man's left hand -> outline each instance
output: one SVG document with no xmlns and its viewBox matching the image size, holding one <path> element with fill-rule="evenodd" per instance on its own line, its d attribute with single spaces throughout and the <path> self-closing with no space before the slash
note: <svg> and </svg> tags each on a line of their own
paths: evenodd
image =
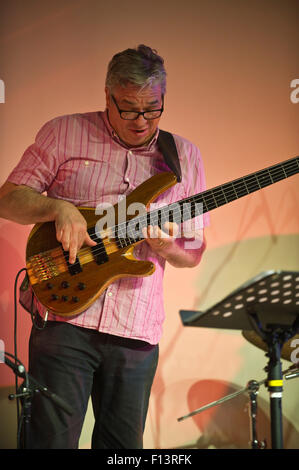
<svg viewBox="0 0 299 470">
<path fill-rule="evenodd" d="M 178 224 L 171 222 L 166 222 L 163 227 L 163 231 L 157 226 L 149 226 L 142 231 L 143 235 L 147 242 L 153 250 L 158 254 L 163 257 L 170 251 L 174 248 L 175 240 L 177 237 L 179 230 Z"/>
</svg>

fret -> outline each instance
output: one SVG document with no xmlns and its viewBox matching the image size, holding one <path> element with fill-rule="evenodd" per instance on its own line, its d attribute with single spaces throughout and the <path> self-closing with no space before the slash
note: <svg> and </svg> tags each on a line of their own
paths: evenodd
<svg viewBox="0 0 299 470">
<path fill-rule="evenodd" d="M 185 222 L 185 221 L 189 220 L 194 217 L 195 210 L 194 205 L 195 207 L 195 201 L 193 200 L 188 203 L 184 202 L 182 208 L 182 214 L 181 222 Z"/>
<path fill-rule="evenodd" d="M 253 175 L 251 175 L 244 177 L 244 181 L 247 187 L 248 191 L 248 193 L 251 193 L 256 191 L 260 189 L 261 188 L 259 180 L 257 179 L 255 174 Z"/>
<path fill-rule="evenodd" d="M 221 186 L 221 190 L 223 194 L 225 201 L 226 204 L 228 201 L 226 197 L 226 195 L 223 189 L 223 186 Z"/>
<path fill-rule="evenodd" d="M 174 210 L 171 215 L 173 216 L 169 218 L 170 223 L 171 222 L 174 222 L 178 224 L 180 224 L 185 221 L 186 214 L 184 214 L 183 209 L 183 207 L 178 204 L 175 205 L 177 206 Z M 189 220 L 189 218 L 186 218 L 186 220 Z"/>
<path fill-rule="evenodd" d="M 223 190 L 226 196 L 227 202 L 231 202 L 235 200 L 237 198 L 233 187 L 232 182 L 228 183 L 227 183 L 223 185 L 222 186 Z"/>
<path fill-rule="evenodd" d="M 261 189 L 262 188 L 269 185 L 273 183 L 273 180 L 271 179 L 270 172 L 266 170 L 264 170 L 262 171 L 257 173 L 257 178 L 260 184 Z"/>
<path fill-rule="evenodd" d="M 200 216 L 204 213 L 204 210 L 203 203 L 198 201 L 193 201 L 191 205 L 191 217 L 189 217 L 189 211 L 187 211 L 187 217 L 183 219 L 185 221 L 195 217 Z"/>
<path fill-rule="evenodd" d="M 235 187 L 239 198 L 249 194 L 249 192 L 247 188 L 247 186 L 243 178 L 240 179 L 235 182 Z"/>
<path fill-rule="evenodd" d="M 235 198 L 237 199 L 239 197 L 237 193 L 236 192 L 234 185 L 234 184 L 233 180 L 231 184 L 232 184 L 232 187 L 236 197 Z"/>
<path fill-rule="evenodd" d="M 211 210 L 215 209 L 218 206 L 216 206 L 214 198 L 212 200 L 211 197 L 211 190 L 204 192 L 202 196 L 203 198 L 208 211 Z"/>
<path fill-rule="evenodd" d="M 216 200 L 215 195 L 213 190 L 210 191 L 210 192 L 213 198 L 215 205 L 215 207 L 218 207 L 217 201 Z"/>
<path fill-rule="evenodd" d="M 203 213 L 208 212 L 209 209 L 208 208 L 205 199 L 206 198 L 202 195 L 206 194 L 204 193 L 197 194 L 199 195 L 193 197 L 194 201 L 197 203 L 202 205 L 202 211 Z M 188 202 L 188 199 L 184 201 L 187 202 Z"/>
<path fill-rule="evenodd" d="M 209 209 L 208 208 L 204 197 L 201 197 L 202 202 L 203 206 L 203 212 L 208 212 Z"/>
<path fill-rule="evenodd" d="M 120 248 L 125 248 L 123 247 L 127 246 L 124 238 L 122 237 L 117 237 L 117 242 Z"/>
<path fill-rule="evenodd" d="M 299 159 L 294 159 L 293 161 L 285 163 L 284 165 L 285 169 L 286 172 L 288 177 L 293 175 L 297 173 L 299 169 Z"/>
<path fill-rule="evenodd" d="M 281 165 L 282 171 L 283 169 L 284 177 L 287 178 L 287 175 L 285 169 L 283 165 Z"/>
<path fill-rule="evenodd" d="M 183 206 L 178 202 L 174 203 L 173 203 L 168 206 L 162 208 L 161 211 L 161 222 L 163 226 L 165 222 L 174 222 L 178 224 L 180 224 L 183 220 Z"/>
<path fill-rule="evenodd" d="M 221 206 L 227 203 L 227 198 L 226 200 L 225 194 L 222 188 L 223 187 L 218 187 L 220 188 L 216 188 L 213 192 L 215 201 L 216 201 L 217 207 Z"/>
<path fill-rule="evenodd" d="M 135 243 L 142 238 L 143 238 L 141 228 L 140 222 L 140 218 L 138 217 L 137 216 L 135 220 L 133 219 L 129 221 L 126 225 L 127 229 L 126 234 L 127 235 L 124 240 L 126 246 L 130 245 L 134 243 Z"/>
<path fill-rule="evenodd" d="M 281 179 L 285 179 L 285 175 L 284 173 L 281 165 L 278 166 L 270 170 L 272 174 L 273 180 L 275 182 L 277 182 L 281 180 Z"/>
<path fill-rule="evenodd" d="M 158 225 L 159 227 L 159 217 L 158 210 L 155 210 L 150 212 L 144 217 L 146 220 L 146 222 L 144 226 L 154 225 Z"/>
<path fill-rule="evenodd" d="M 258 189 L 261 189 L 262 187 L 262 186 L 260 182 L 257 174 L 254 174 L 256 175 L 252 175 L 254 176 L 256 180 L 258 185 Z"/>
</svg>

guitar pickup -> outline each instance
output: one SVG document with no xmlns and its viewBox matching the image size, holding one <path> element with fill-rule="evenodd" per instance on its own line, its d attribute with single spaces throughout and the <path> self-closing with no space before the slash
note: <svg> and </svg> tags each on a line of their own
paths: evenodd
<svg viewBox="0 0 299 470">
<path fill-rule="evenodd" d="M 82 272 L 82 267 L 79 260 L 78 256 L 77 256 L 75 261 L 73 264 L 69 263 L 69 252 L 64 250 L 62 250 L 64 255 L 65 260 L 67 264 L 68 270 L 71 275 L 75 275 L 81 272 Z"/>
<path fill-rule="evenodd" d="M 109 260 L 104 244 L 101 238 L 96 235 L 95 231 L 95 227 L 88 228 L 88 232 L 91 238 L 95 241 L 96 241 L 97 245 L 90 248 L 94 258 L 97 264 L 99 265 L 103 264 Z"/>
</svg>

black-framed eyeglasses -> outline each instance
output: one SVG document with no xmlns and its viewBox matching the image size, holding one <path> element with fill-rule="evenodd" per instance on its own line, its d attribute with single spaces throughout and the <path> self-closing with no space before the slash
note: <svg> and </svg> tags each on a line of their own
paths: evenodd
<svg viewBox="0 0 299 470">
<path fill-rule="evenodd" d="M 135 111 L 121 110 L 118 105 L 114 96 L 112 94 L 111 96 L 117 108 L 121 118 L 125 120 L 135 120 L 141 115 L 142 115 L 144 119 L 149 120 L 156 119 L 160 117 L 164 110 L 164 97 L 162 94 L 162 107 L 159 109 L 152 110 L 139 112 Z"/>
</svg>

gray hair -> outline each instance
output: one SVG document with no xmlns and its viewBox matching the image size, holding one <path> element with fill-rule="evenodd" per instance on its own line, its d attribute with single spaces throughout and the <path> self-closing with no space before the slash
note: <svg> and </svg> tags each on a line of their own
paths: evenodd
<svg viewBox="0 0 299 470">
<path fill-rule="evenodd" d="M 156 50 L 144 45 L 140 45 L 134 49 L 130 48 L 114 55 L 109 63 L 106 78 L 106 86 L 111 92 L 115 86 L 119 85 L 124 87 L 129 83 L 144 88 L 148 86 L 161 85 L 162 94 L 166 94 L 166 72 L 164 66 L 164 59 L 158 55 Z"/>
</svg>

